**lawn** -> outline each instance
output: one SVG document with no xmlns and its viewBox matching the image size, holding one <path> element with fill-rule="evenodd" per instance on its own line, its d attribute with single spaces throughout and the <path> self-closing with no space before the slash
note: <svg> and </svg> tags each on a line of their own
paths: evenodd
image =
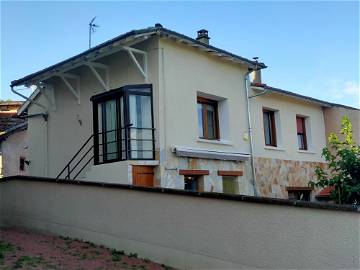
<svg viewBox="0 0 360 270">
<path fill-rule="evenodd" d="M 65 237 L 41 234 L 17 229 L 0 229 L 0 270 L 21 269 L 34 269 L 39 270 L 43 269 L 72 270 L 98 270 L 102 269 L 106 270 L 117 269 L 149 270 L 174 269 L 165 265 L 161 265 L 153 262 L 147 259 L 138 258 L 136 253 L 125 254 L 125 251 L 111 249 L 91 243 Z"/>
</svg>

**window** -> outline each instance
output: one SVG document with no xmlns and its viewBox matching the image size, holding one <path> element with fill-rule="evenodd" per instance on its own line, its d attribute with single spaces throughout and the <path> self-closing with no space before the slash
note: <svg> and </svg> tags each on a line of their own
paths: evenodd
<svg viewBox="0 0 360 270">
<path fill-rule="evenodd" d="M 232 194 L 237 194 L 238 192 L 238 186 L 237 177 L 235 176 L 224 176 L 222 177 L 223 189 L 223 193 Z"/>
<path fill-rule="evenodd" d="M 275 114 L 275 112 L 270 110 L 263 109 L 263 117 L 264 131 L 265 145 L 269 146 L 273 146 L 275 147 L 277 146 L 276 135 Z"/>
<path fill-rule="evenodd" d="M 287 187 L 288 195 L 289 200 L 295 200 L 306 201 L 310 201 L 311 197 L 311 193 L 312 189 L 308 187 Z"/>
<path fill-rule="evenodd" d="M 199 191 L 203 191 L 203 185 L 202 176 L 195 176 L 185 175 L 184 178 L 184 189 L 190 191 L 198 192 Z"/>
<path fill-rule="evenodd" d="M 95 164 L 105 163 L 129 159 L 138 160 L 150 160 L 155 158 L 154 148 L 154 130 L 152 100 L 152 89 L 151 85 L 129 85 L 97 95 L 91 98 L 93 104 L 94 116 L 94 160 Z"/>
<path fill-rule="evenodd" d="M 297 132 L 297 138 L 298 142 L 299 150 L 306 150 L 308 149 L 307 144 L 306 132 L 305 123 L 305 117 L 296 116 Z"/>
<path fill-rule="evenodd" d="M 219 139 L 219 130 L 217 101 L 215 101 L 201 97 L 198 97 L 197 100 L 198 122 L 198 129 L 199 137 L 204 139 L 213 140 Z"/>
</svg>

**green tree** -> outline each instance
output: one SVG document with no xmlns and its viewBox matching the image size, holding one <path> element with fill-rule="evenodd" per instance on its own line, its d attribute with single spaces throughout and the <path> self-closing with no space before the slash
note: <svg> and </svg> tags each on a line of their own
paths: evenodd
<svg viewBox="0 0 360 270">
<path fill-rule="evenodd" d="M 353 138 L 352 125 L 348 117 L 345 115 L 342 119 L 340 133 L 344 136 L 341 140 L 336 134 L 332 133 L 328 137 L 329 142 L 329 146 L 324 148 L 322 151 L 322 155 L 327 162 L 328 168 L 323 169 L 319 166 L 314 170 L 317 177 L 317 182 L 310 181 L 309 185 L 313 187 L 332 187 L 331 197 L 337 204 L 351 204 L 360 205 L 360 147 L 355 142 Z"/>
</svg>

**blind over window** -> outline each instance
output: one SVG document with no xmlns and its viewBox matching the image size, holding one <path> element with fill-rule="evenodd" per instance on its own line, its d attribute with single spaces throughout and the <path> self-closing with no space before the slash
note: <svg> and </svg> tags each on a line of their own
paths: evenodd
<svg viewBox="0 0 360 270">
<path fill-rule="evenodd" d="M 297 116 L 296 118 L 297 126 L 297 133 L 304 133 L 304 118 L 302 117 Z"/>
</svg>

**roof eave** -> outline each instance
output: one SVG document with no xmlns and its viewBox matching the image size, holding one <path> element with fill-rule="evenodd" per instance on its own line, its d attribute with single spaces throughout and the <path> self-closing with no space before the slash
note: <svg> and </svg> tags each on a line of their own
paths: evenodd
<svg viewBox="0 0 360 270">
<path fill-rule="evenodd" d="M 94 58 L 98 58 L 107 48 L 112 47 L 115 43 L 118 46 L 128 45 L 129 40 L 133 41 L 137 38 L 141 38 L 142 36 L 161 35 L 169 36 L 184 41 L 209 53 L 215 54 L 216 56 L 239 63 L 247 65 L 249 70 L 262 69 L 268 67 L 263 63 L 253 61 L 201 42 L 184 35 L 162 27 L 153 27 L 137 30 L 133 30 L 124 34 L 107 41 L 83 52 L 44 69 L 26 76 L 20 79 L 12 81 L 10 87 L 16 87 L 14 86 L 24 85 L 28 86 L 47 77 L 49 77 L 61 71 L 74 68 L 80 63 L 90 61 Z"/>
<path fill-rule="evenodd" d="M 332 103 L 320 100 L 310 97 L 305 96 L 287 91 L 280 89 L 275 88 L 267 86 L 268 85 L 262 84 L 264 85 L 252 85 L 252 89 L 253 88 L 256 90 L 267 90 L 270 92 L 268 93 L 273 93 L 281 95 L 286 96 L 300 100 L 310 103 L 312 103 L 323 107 L 327 107 L 328 108 L 333 107 L 333 105 Z"/>
<path fill-rule="evenodd" d="M 71 57 L 58 63 L 36 72 L 28 75 L 20 79 L 12 81 L 10 87 L 13 87 L 21 85 L 31 85 L 34 81 L 38 81 L 44 78 L 57 73 L 65 69 L 71 69 L 76 67 L 81 63 L 93 60 L 100 57 L 108 47 L 110 51 L 110 49 L 116 46 L 120 46 L 128 45 L 129 42 L 133 41 L 137 38 L 140 38 L 145 35 L 151 35 L 156 33 L 155 29 L 151 31 L 149 30 L 143 29 L 141 30 L 134 30 L 119 36 L 96 46 L 81 53 Z"/>
</svg>

